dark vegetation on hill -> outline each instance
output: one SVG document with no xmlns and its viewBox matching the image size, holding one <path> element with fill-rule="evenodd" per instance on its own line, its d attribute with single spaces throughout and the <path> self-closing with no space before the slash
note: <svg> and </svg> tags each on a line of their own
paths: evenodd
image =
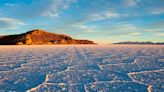
<svg viewBox="0 0 164 92">
<path fill-rule="evenodd" d="M 37 30 L 33 30 L 26 33 L 14 35 L 0 36 L 0 45 L 46 45 L 61 44 L 96 44 L 92 41 L 86 40 L 80 40 L 74 39 L 69 36 L 61 34 L 58 34 L 47 32 L 43 30 L 35 29 Z"/>
</svg>

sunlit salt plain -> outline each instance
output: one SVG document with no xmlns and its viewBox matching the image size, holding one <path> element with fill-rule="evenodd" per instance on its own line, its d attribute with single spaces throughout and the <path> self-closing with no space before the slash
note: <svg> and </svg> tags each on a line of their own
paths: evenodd
<svg viewBox="0 0 164 92">
<path fill-rule="evenodd" d="M 27 91 L 32 92 L 42 92 L 46 91 L 53 92 L 145 92 L 149 91 L 158 92 L 164 92 L 164 46 L 150 45 L 104 45 L 57 45 L 41 46 L 34 45 L 36 46 L 0 46 L 0 92 L 6 92 L 10 91 L 21 92 Z"/>
</svg>

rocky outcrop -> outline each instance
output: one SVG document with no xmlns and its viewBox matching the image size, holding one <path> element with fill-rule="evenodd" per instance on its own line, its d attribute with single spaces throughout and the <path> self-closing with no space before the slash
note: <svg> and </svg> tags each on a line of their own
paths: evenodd
<svg viewBox="0 0 164 92">
<path fill-rule="evenodd" d="M 43 30 L 35 29 L 37 30 L 33 30 L 26 33 L 16 35 L 0 36 L 0 45 L 43 45 L 48 44 L 46 45 L 57 44 L 96 44 L 92 41 L 86 40 L 80 40 L 74 39 L 69 36 L 61 34 L 58 34 L 47 32 Z"/>
</svg>

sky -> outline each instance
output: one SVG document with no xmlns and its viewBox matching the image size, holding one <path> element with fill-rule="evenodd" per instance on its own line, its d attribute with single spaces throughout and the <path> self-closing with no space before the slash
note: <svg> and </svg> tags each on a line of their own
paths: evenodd
<svg viewBox="0 0 164 92">
<path fill-rule="evenodd" d="M 147 41 L 160 42 L 164 42 L 164 0 L 0 0 L 0 35 L 18 34 L 26 32 L 35 29 L 42 29 L 51 32 L 62 34 L 66 34 L 78 39 L 88 39 L 100 44 L 106 44 L 125 41 Z"/>
</svg>

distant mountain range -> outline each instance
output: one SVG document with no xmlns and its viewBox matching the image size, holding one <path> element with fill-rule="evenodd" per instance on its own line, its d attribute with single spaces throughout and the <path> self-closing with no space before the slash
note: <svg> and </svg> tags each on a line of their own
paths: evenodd
<svg viewBox="0 0 164 92">
<path fill-rule="evenodd" d="M 136 42 L 130 41 L 125 41 L 127 42 L 123 42 L 113 43 L 116 44 L 148 44 L 152 45 L 150 44 L 159 45 L 164 45 L 164 42 L 158 42 L 156 43 L 148 41 L 146 42 L 140 42 L 134 41 Z"/>
<path fill-rule="evenodd" d="M 14 35 L 0 36 L 0 45 L 45 45 L 60 44 L 96 44 L 92 41 L 88 40 L 80 40 L 74 39 L 69 36 L 61 34 L 57 34 L 44 31 L 44 30 L 43 30 L 38 29 L 34 30 L 21 34 Z"/>
</svg>

